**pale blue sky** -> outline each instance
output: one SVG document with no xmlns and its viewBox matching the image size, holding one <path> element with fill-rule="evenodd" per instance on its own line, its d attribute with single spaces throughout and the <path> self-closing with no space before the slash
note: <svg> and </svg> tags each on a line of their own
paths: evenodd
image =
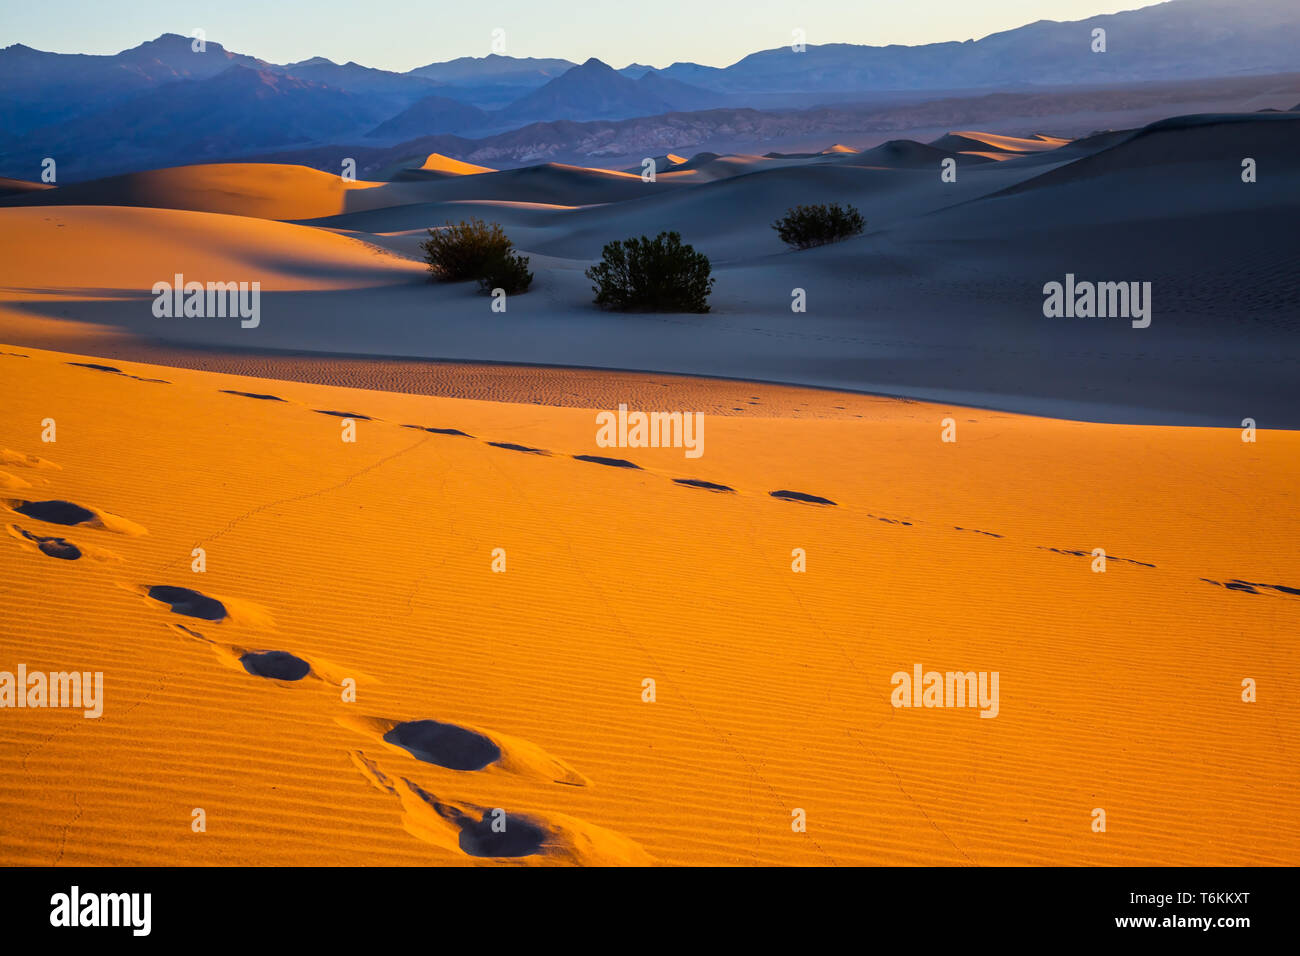
<svg viewBox="0 0 1300 956">
<path fill-rule="evenodd" d="M 464 55 L 481 56 L 489 53 L 493 28 L 506 30 L 506 51 L 509 55 L 562 57 L 579 62 L 593 55 L 619 68 L 633 61 L 662 67 L 680 59 L 723 67 L 751 52 L 789 44 L 794 27 L 805 29 L 808 43 L 916 44 L 977 38 L 1041 19 L 1071 20 L 1150 5 L 1142 0 L 685 0 L 489 0 L 485 2 L 417 2 L 413 0 L 315 0 L 306 4 L 273 0 L 220 0 L 211 3 L 182 0 L 36 0 L 0 0 L 6 8 L 0 19 L 0 47 L 17 42 L 53 52 L 114 53 L 166 32 L 189 35 L 196 26 L 225 47 L 273 62 L 290 62 L 316 55 L 399 71 Z"/>
</svg>

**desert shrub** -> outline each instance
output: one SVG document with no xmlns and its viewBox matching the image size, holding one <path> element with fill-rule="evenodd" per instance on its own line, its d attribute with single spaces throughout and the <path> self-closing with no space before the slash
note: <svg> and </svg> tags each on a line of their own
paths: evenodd
<svg viewBox="0 0 1300 956">
<path fill-rule="evenodd" d="M 526 292 L 534 276 L 528 269 L 529 258 L 513 254 L 508 254 L 484 263 L 483 273 L 478 277 L 481 290 L 489 293 L 498 288 L 510 295 Z"/>
<path fill-rule="evenodd" d="M 610 242 L 603 249 L 601 262 L 587 270 L 585 275 L 594 282 L 595 304 L 621 311 L 639 310 L 667 312 L 709 312 L 708 298 L 714 282 L 708 257 L 681 243 L 678 232 L 661 232 L 653 241 L 645 236 Z"/>
<path fill-rule="evenodd" d="M 532 278 L 527 268 L 528 259 L 514 254 L 514 245 L 497 222 L 489 224 L 477 219 L 457 224 L 448 223 L 444 229 L 428 229 L 430 238 L 420 244 L 433 279 L 444 281 L 478 280 L 489 291 L 494 288 L 504 288 L 509 294 L 525 291 Z"/>
<path fill-rule="evenodd" d="M 772 224 L 782 241 L 798 249 L 804 249 L 834 242 L 862 233 L 867 222 L 854 206 L 837 204 L 801 205 L 789 209 L 784 217 Z"/>
</svg>

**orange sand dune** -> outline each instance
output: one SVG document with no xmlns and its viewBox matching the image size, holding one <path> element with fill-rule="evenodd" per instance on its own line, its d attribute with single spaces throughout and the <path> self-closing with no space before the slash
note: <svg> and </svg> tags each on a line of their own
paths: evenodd
<svg viewBox="0 0 1300 956">
<path fill-rule="evenodd" d="M 367 182 L 348 182 L 338 176 L 301 166 L 258 163 L 241 163 L 187 166 L 159 169 L 65 186 L 30 199 L 45 204 L 74 205 L 122 205 L 186 209 L 272 219 L 304 219 L 335 215 L 345 210 L 345 197 L 350 191 L 375 188 L 383 184 Z"/>
<path fill-rule="evenodd" d="M 1054 150 L 1069 143 L 1069 139 L 1047 136 L 1040 134 L 1027 138 L 977 131 L 954 131 L 931 142 L 933 146 L 959 151 L 984 150 L 991 149 L 1007 153 L 1019 154 Z"/>
<path fill-rule="evenodd" d="M 431 153 L 419 168 L 423 170 L 456 175 L 471 175 L 497 171 L 489 167 L 472 164 L 436 153 Z"/>
<path fill-rule="evenodd" d="M 1267 431 L 1245 444 L 1236 430 L 1095 425 L 825 392 L 821 404 L 863 417 L 794 419 L 776 386 L 748 386 L 769 417 L 707 417 L 703 452 L 597 446 L 594 410 L 397 394 L 134 364 L 5 346 L 0 349 L 0 471 L 28 485 L 3 492 L 0 545 L 0 670 L 103 672 L 103 716 L 65 709 L 6 709 L 0 719 L 0 862 L 8 864 L 856 864 L 1295 864 L 1299 862 L 1300 653 L 1291 639 L 1300 605 L 1295 494 L 1300 433 Z M 999 710 L 892 707 L 892 676 L 914 668 L 999 673 Z M 133 523 L 58 523 L 81 514 L 51 500 Z M 1094 547 L 1110 555 L 1104 574 L 1092 571 Z M 1256 681 L 1258 701 L 1242 701 L 1242 680 Z M 1094 809 L 1106 811 L 1106 833 L 1092 832 Z M 57 441 L 41 441 L 45 419 L 57 423 Z M 940 441 L 948 417 L 958 440 Z"/>
<path fill-rule="evenodd" d="M 0 257 L 11 280 L 24 285 L 0 290 L 0 300 L 26 298 L 43 291 L 83 297 L 123 291 L 144 295 L 159 280 L 171 281 L 174 272 L 182 273 L 188 281 L 261 281 L 263 289 L 339 289 L 397 281 L 421 272 L 421 266 L 367 243 L 324 230 L 268 220 L 180 210 L 108 206 L 70 206 L 54 208 L 31 207 L 0 210 Z M 50 256 L 49 249 L 57 248 L 60 255 Z"/>
</svg>

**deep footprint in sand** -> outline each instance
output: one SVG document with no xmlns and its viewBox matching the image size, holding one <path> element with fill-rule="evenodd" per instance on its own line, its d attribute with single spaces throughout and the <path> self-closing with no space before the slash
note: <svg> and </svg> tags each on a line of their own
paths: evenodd
<svg viewBox="0 0 1300 956">
<path fill-rule="evenodd" d="M 65 526 L 78 526 L 91 527 L 131 536 L 140 536 L 148 533 L 144 527 L 119 516 L 64 500 L 52 500 L 0 499 L 0 503 L 13 512 L 43 522 Z"/>
<path fill-rule="evenodd" d="M 10 533 L 27 541 L 38 551 L 48 556 L 63 560 L 79 560 L 82 556 L 82 550 L 67 539 L 58 537 L 41 537 L 33 534 L 11 524 L 8 529 Z"/>
<path fill-rule="evenodd" d="M 283 398 L 271 394 L 261 393 L 256 393 L 236 390 L 220 389 L 220 393 L 266 401 L 285 402 Z"/>
<path fill-rule="evenodd" d="M 382 736 L 384 741 L 402 748 L 417 759 L 456 771 L 478 771 L 500 759 L 502 751 L 489 737 L 458 726 L 429 719 L 400 723 Z"/>
<path fill-rule="evenodd" d="M 453 428 L 443 428 L 410 424 L 406 424 L 401 426 L 408 429 L 419 430 L 435 434 L 450 436 L 472 438 L 472 436 L 459 429 Z"/>
<path fill-rule="evenodd" d="M 249 674 L 270 679 L 289 681 L 299 681 L 312 673 L 311 665 L 303 659 L 284 651 L 272 650 L 273 651 L 247 652 L 239 657 L 240 663 Z"/>
<path fill-rule="evenodd" d="M 116 555 L 106 550 L 83 544 L 79 544 L 63 537 L 38 535 L 12 524 L 5 528 L 26 549 L 61 560 L 72 561 L 86 557 L 101 561 L 118 559 Z"/>
<path fill-rule="evenodd" d="M 713 492 L 726 493 L 735 493 L 734 489 L 728 486 L 699 479 L 679 478 L 672 481 L 679 485 L 706 490 Z"/>
<path fill-rule="evenodd" d="M 531 742 L 483 728 L 425 718 L 405 721 L 374 717 L 339 716 L 335 718 L 339 724 L 381 741 L 391 749 L 425 763 L 459 772 L 482 773 L 502 772 L 547 780 L 551 782 L 578 787 L 588 786 L 589 781 L 571 767 Z"/>
<path fill-rule="evenodd" d="M 604 457 L 589 455 L 572 455 L 575 460 L 604 465 L 610 467 L 625 469 L 641 470 L 639 466 L 632 462 L 622 459 Z"/>
<path fill-rule="evenodd" d="M 245 674 L 277 682 L 296 683 L 310 678 L 339 686 L 348 679 L 370 682 L 370 678 L 352 669 L 341 668 L 314 656 L 310 659 L 282 650 L 252 649 L 211 639 L 195 629 L 179 623 L 168 623 L 169 630 L 209 647 L 222 664 Z"/>
<path fill-rule="evenodd" d="M 820 505 L 826 505 L 835 506 L 836 502 L 826 498 L 801 492 L 787 490 L 769 491 L 770 496 L 780 499 Z"/>
<path fill-rule="evenodd" d="M 490 442 L 486 443 L 493 447 L 542 456 L 549 456 L 551 453 L 543 449 L 533 447 L 514 443 L 502 442 Z"/>
<path fill-rule="evenodd" d="M 390 778 L 373 759 L 358 750 L 349 754 L 354 764 L 375 788 L 398 799 L 401 805 L 403 826 L 413 836 L 451 852 L 482 859 L 598 866 L 651 865 L 655 861 L 641 846 L 620 834 L 567 815 L 512 812 L 500 807 L 485 807 L 466 802 L 445 801 L 406 777 Z"/>
<path fill-rule="evenodd" d="M 245 600 L 208 594 L 190 588 L 168 585 L 135 585 L 119 583 L 119 587 L 141 596 L 150 606 L 167 608 L 174 614 L 219 624 L 227 623 L 249 625 L 274 630 L 274 623 L 269 612 L 261 606 Z"/>
<path fill-rule="evenodd" d="M 127 373 L 116 367 L 101 364 L 76 362 L 69 362 L 68 365 L 118 375 L 127 378 L 148 383 L 167 384 L 172 384 L 165 380 L 159 379 L 145 378 Z"/>
<path fill-rule="evenodd" d="M 228 615 L 227 610 L 223 603 L 192 589 L 163 585 L 157 585 L 148 587 L 147 598 L 169 605 L 173 613 L 213 622 L 225 620 Z"/>
<path fill-rule="evenodd" d="M 315 411 L 319 414 L 335 417 L 367 421 L 375 421 L 372 417 L 358 413 L 345 411 L 316 409 Z"/>
</svg>

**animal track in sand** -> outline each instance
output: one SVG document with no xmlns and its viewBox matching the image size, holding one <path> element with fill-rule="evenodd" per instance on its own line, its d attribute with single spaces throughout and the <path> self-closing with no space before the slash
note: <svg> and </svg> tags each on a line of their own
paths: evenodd
<svg viewBox="0 0 1300 956">
<path fill-rule="evenodd" d="M 650 865 L 655 861 L 637 843 L 615 832 L 567 815 L 514 812 L 442 799 L 406 777 L 389 778 L 372 758 L 355 750 L 349 756 L 365 778 L 379 791 L 396 797 L 401 805 L 403 826 L 411 835 L 445 850 L 477 858 L 597 866 Z"/>
<path fill-rule="evenodd" d="M 582 787 L 589 785 L 589 781 L 571 767 L 531 742 L 479 727 L 425 718 L 405 721 L 374 717 L 341 716 L 335 719 L 340 725 L 357 731 L 381 742 L 391 750 L 423 762 L 458 772 L 501 772 L 542 779 L 564 785 Z"/>
<path fill-rule="evenodd" d="M 770 496 L 776 498 L 820 505 L 828 505 L 835 506 L 836 502 L 822 497 L 801 492 L 785 490 L 769 491 Z"/>
<path fill-rule="evenodd" d="M 575 460 L 594 463 L 617 468 L 641 470 L 639 466 L 629 461 L 622 459 L 588 455 L 572 455 Z"/>
<path fill-rule="evenodd" d="M 83 544 L 78 544 L 61 537 L 35 535 L 16 525 L 11 524 L 6 526 L 7 531 L 16 538 L 21 546 L 29 550 L 62 560 L 78 560 L 84 556 L 102 561 L 118 559 L 116 555 L 106 550 Z"/>
<path fill-rule="evenodd" d="M 1003 538 L 1003 535 L 976 529 L 970 529 L 959 526 L 953 526 L 955 530 L 969 532 L 984 535 L 995 538 Z"/>
<path fill-rule="evenodd" d="M 0 499 L 0 503 L 13 512 L 44 522 L 66 526 L 82 526 L 96 528 L 130 536 L 139 536 L 147 534 L 147 530 L 142 526 L 116 515 L 63 500 L 53 500 L 37 501 L 21 499 Z"/>
</svg>

